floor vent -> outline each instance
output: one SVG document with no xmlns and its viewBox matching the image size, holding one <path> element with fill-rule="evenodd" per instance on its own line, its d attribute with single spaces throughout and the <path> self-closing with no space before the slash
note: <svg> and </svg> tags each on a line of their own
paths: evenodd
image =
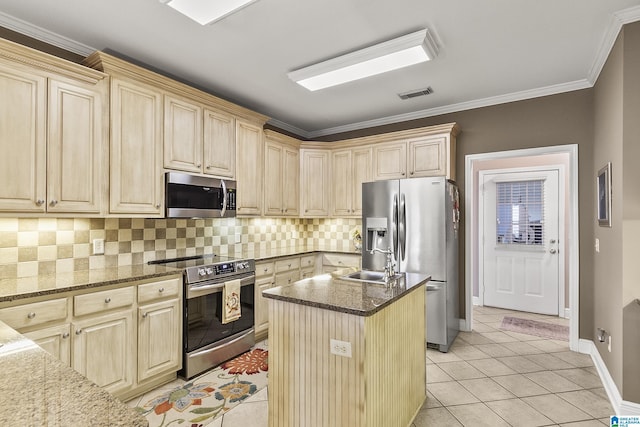
<svg viewBox="0 0 640 427">
<path fill-rule="evenodd" d="M 427 88 L 416 90 L 411 91 L 398 94 L 399 97 L 404 100 L 431 94 L 434 92 L 432 88 L 431 87 L 427 87 Z"/>
</svg>

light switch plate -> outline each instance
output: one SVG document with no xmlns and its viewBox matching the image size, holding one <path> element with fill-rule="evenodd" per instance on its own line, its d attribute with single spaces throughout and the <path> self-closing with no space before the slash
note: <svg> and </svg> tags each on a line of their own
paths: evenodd
<svg viewBox="0 0 640 427">
<path fill-rule="evenodd" d="M 595 249 L 596 253 L 599 253 L 600 251 L 600 245 L 599 238 L 595 238 Z"/>
</svg>

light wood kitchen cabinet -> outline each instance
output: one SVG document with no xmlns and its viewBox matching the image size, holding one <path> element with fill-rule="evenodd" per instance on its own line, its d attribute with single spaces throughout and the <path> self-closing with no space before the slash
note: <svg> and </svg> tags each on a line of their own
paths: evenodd
<svg viewBox="0 0 640 427">
<path fill-rule="evenodd" d="M 268 216 L 299 216 L 299 211 L 300 156 L 298 147 L 299 141 L 281 136 L 277 136 L 269 131 L 266 135 L 264 162 L 264 214 Z M 278 141 L 285 138 L 291 141 L 291 145 Z"/>
<path fill-rule="evenodd" d="M 330 208 L 330 189 L 331 187 L 330 150 L 316 149 L 300 149 L 301 163 L 301 217 L 325 217 L 329 216 Z"/>
<path fill-rule="evenodd" d="M 24 333 L 25 336 L 33 341 L 39 346 L 59 360 L 66 366 L 71 366 L 71 342 L 70 331 L 71 325 L 68 323 L 39 329 L 32 332 Z"/>
<path fill-rule="evenodd" d="M 84 215 L 102 215 L 106 196 L 106 188 L 103 184 L 108 160 L 107 144 L 107 80 L 105 74 L 75 65 L 70 67 L 62 60 L 0 39 L 0 84 L 3 94 L 0 98 L 0 122 L 7 124 L 0 127 L 0 181 L 14 183 L 0 188 L 0 212 L 9 212 L 31 214 L 46 213 Z"/>
<path fill-rule="evenodd" d="M 263 133 L 262 128 L 253 124 L 244 121 L 236 120 L 236 129 L 237 201 L 236 211 L 238 215 L 257 216 L 261 215 L 262 211 L 263 187 L 263 176 L 262 172 L 263 158 Z"/>
<path fill-rule="evenodd" d="M 110 214 L 145 215 L 149 217 L 162 217 L 164 201 L 162 160 L 162 96 L 155 88 L 130 80 L 112 77 L 111 90 L 111 119 Z"/>
<path fill-rule="evenodd" d="M 315 253 L 310 255 L 304 255 L 300 257 L 300 278 L 303 279 L 309 278 L 315 276 L 317 273 L 316 266 L 316 262 L 317 256 Z"/>
<path fill-rule="evenodd" d="M 181 350 L 182 338 L 181 320 L 182 316 L 182 301 L 180 297 L 182 284 L 179 278 L 138 285 L 138 334 L 137 381 L 140 383 L 161 374 L 178 371 L 182 366 L 182 354 Z"/>
<path fill-rule="evenodd" d="M 275 271 L 275 266 L 273 261 L 266 262 L 258 262 L 255 267 L 256 281 L 255 285 L 254 306 L 254 325 L 256 342 L 267 338 L 268 324 L 268 312 L 266 299 L 262 296 L 262 292 L 275 286 L 275 279 L 274 275 Z"/>
<path fill-rule="evenodd" d="M 332 215 L 339 217 L 360 217 L 362 213 L 362 183 L 367 182 L 372 180 L 372 150 L 369 146 L 350 149 L 338 150 L 332 151 L 332 194 L 333 198 L 332 209 Z"/>
<path fill-rule="evenodd" d="M 231 179 L 235 179 L 235 120 L 233 116 L 207 107 L 195 101 L 169 94 L 164 94 L 164 168 L 188 172 L 208 174 Z"/>
<path fill-rule="evenodd" d="M 77 371 L 107 391 L 117 396 L 130 390 L 134 383 L 136 365 L 135 328 L 133 313 L 130 307 L 129 308 L 106 313 L 102 313 L 75 320 L 72 322 L 73 344 L 72 367 Z"/>
<path fill-rule="evenodd" d="M 324 253 L 322 256 L 322 273 L 328 273 L 347 268 L 355 270 L 361 270 L 361 255 L 357 254 Z"/>
<path fill-rule="evenodd" d="M 377 145 L 373 146 L 374 178 L 376 180 L 397 179 L 406 178 L 406 142 L 395 142 Z"/>
</svg>

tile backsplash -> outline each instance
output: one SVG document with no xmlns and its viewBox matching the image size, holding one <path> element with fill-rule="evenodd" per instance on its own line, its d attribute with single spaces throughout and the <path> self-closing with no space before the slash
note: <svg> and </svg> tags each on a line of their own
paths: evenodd
<svg viewBox="0 0 640 427">
<path fill-rule="evenodd" d="M 217 219 L 149 219 L 127 218 L 0 218 L 0 278 L 12 278 L 146 263 L 150 260 L 213 253 L 224 255 L 305 244 L 341 250 L 352 250 L 351 231 L 361 226 L 361 219 L 241 218 Z M 105 255 L 92 255 L 93 239 L 105 239 Z"/>
</svg>

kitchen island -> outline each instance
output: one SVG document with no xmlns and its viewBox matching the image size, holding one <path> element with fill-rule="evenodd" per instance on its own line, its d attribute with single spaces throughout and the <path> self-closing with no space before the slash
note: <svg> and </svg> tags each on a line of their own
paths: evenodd
<svg viewBox="0 0 640 427">
<path fill-rule="evenodd" d="M 269 306 L 269 427 L 302 426 L 359 426 L 376 427 L 409 426 L 426 399 L 425 288 L 430 276 L 405 272 L 386 286 L 380 283 L 345 280 L 335 273 L 302 280 L 288 286 L 281 286 L 263 292 Z"/>
</svg>

